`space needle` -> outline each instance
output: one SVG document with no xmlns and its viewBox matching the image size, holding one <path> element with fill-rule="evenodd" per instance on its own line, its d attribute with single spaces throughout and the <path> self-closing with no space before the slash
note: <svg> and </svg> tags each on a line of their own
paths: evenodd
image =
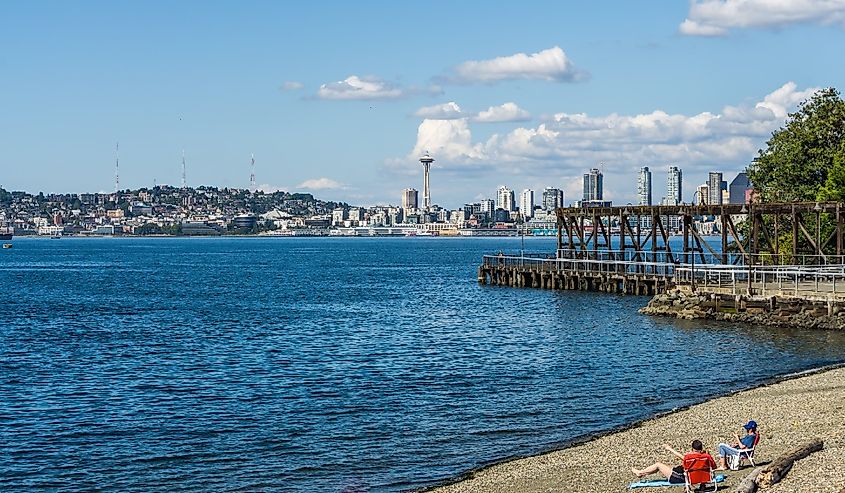
<svg viewBox="0 0 845 493">
<path fill-rule="evenodd" d="M 430 167 L 434 160 L 429 154 L 427 150 L 425 155 L 419 158 L 419 160 L 423 166 L 424 170 L 423 202 L 423 206 L 424 210 L 428 210 L 431 207 L 430 194 L 429 175 L 430 171 Z"/>
</svg>

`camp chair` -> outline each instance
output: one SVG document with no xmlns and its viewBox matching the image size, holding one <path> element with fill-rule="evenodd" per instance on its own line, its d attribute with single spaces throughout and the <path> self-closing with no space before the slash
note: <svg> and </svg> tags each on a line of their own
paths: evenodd
<svg viewBox="0 0 845 493">
<path fill-rule="evenodd" d="M 684 456 L 683 465 L 685 480 L 685 491 L 688 493 L 693 492 L 693 485 L 712 483 L 714 493 L 718 488 L 718 484 L 714 475 L 712 458 L 709 454 L 703 453 L 689 453 Z"/>
<path fill-rule="evenodd" d="M 743 460 L 748 459 L 753 468 L 756 465 L 753 459 L 754 453 L 760 439 L 760 433 L 756 433 L 752 448 L 743 449 L 742 448 L 738 454 L 728 455 L 727 460 L 729 469 L 734 470 L 738 470 L 740 467 Z"/>
</svg>

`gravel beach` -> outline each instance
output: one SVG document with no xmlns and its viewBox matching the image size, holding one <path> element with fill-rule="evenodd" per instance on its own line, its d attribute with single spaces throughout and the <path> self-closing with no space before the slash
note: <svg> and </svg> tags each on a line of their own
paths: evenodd
<svg viewBox="0 0 845 493">
<path fill-rule="evenodd" d="M 630 470 L 632 466 L 642 468 L 657 461 L 677 466 L 680 462 L 660 446 L 665 442 L 681 452 L 688 451 L 691 440 L 698 438 L 717 459 L 715 450 L 720 442 L 732 442 L 734 433 L 742 433 L 741 425 L 751 418 L 757 421 L 762 438 L 755 458 L 758 465 L 768 463 L 795 446 L 817 437 L 823 439 L 825 448 L 796 463 L 785 479 L 768 490 L 774 493 L 798 492 L 845 493 L 845 368 L 841 367 L 808 374 L 716 399 L 647 421 L 633 428 L 607 435 L 577 446 L 536 456 L 505 462 L 473 473 L 468 479 L 430 490 L 437 493 L 494 492 L 626 492 L 628 484 L 636 480 Z M 752 470 L 747 461 L 739 471 L 725 471 L 726 480 L 718 489 L 730 491 Z M 683 491 L 682 487 L 651 488 L 632 490 L 644 492 Z M 645 479 L 659 479 L 658 474 Z"/>
</svg>

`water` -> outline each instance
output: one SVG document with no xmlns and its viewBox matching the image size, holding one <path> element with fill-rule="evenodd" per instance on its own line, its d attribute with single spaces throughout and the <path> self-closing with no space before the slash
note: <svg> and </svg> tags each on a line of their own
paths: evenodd
<svg viewBox="0 0 845 493">
<path fill-rule="evenodd" d="M 542 451 L 583 435 L 613 428 L 675 407 L 757 384 L 773 376 L 843 360 L 845 335 L 650 318 L 635 313 L 647 298 L 477 286 L 476 269 L 483 253 L 519 250 L 519 239 L 376 238 L 162 239 L 16 239 L 14 248 L 0 254 L 0 279 L 3 322 L 0 326 L 0 491 L 277 491 L 378 492 L 416 489 L 497 459 Z M 553 252 L 553 239 L 530 239 L 525 249 Z M 741 372 L 718 370 L 724 360 L 745 361 Z"/>
</svg>

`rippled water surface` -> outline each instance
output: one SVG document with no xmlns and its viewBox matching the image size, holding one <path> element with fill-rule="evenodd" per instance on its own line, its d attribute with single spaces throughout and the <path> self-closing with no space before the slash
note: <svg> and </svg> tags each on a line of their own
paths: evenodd
<svg viewBox="0 0 845 493">
<path fill-rule="evenodd" d="M 518 239 L 399 238 L 395 239 L 240 239 L 14 239 L 15 247 L 0 254 L 0 491 L 399 491 L 425 486 L 496 459 L 539 452 L 583 435 L 613 428 L 661 411 L 758 383 L 772 376 L 839 361 L 845 348 L 842 334 L 673 321 L 640 316 L 636 311 L 648 298 L 477 286 L 475 277 L 482 253 L 520 249 Z M 718 370 L 725 358 L 748 362 L 742 375 Z M 552 240 L 526 240 L 530 250 L 553 251 Z"/>
</svg>

